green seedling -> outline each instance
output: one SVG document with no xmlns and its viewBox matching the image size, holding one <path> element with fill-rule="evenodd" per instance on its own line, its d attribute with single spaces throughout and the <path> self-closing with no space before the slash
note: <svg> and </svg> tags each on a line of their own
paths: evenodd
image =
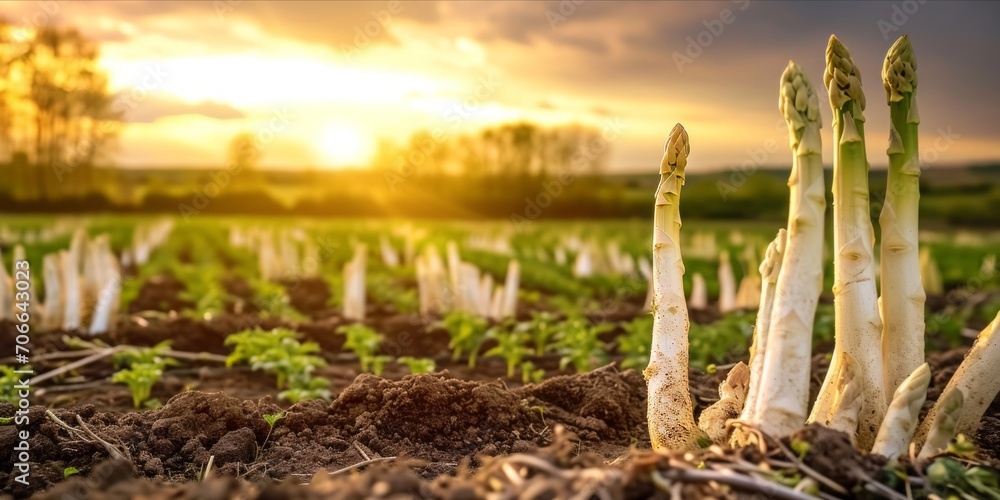
<svg viewBox="0 0 1000 500">
<path fill-rule="evenodd" d="M 264 441 L 258 448 L 256 453 L 255 462 L 259 457 L 260 453 L 266 445 L 270 437 L 277 422 L 285 417 L 285 412 L 280 412 L 275 414 L 264 414 L 263 418 L 268 425 L 269 425 L 269 429 Z"/>
<path fill-rule="evenodd" d="M 994 470 L 987 467 L 977 466 L 967 468 L 956 459 L 947 457 L 939 457 L 928 467 L 926 475 L 931 492 L 941 498 L 950 498 L 973 499 L 985 498 L 1000 500 L 1000 475 Z"/>
<path fill-rule="evenodd" d="M 614 327 L 610 324 L 593 325 L 585 318 L 572 318 L 561 324 L 560 323 L 557 346 L 562 356 L 560 360 L 560 368 L 572 365 L 577 372 L 586 372 L 607 361 L 607 355 L 605 351 L 605 343 L 599 338 L 600 334 L 611 331 Z"/>
<path fill-rule="evenodd" d="M 17 405 L 20 399 L 18 391 L 15 387 L 19 384 L 19 380 L 25 376 L 23 375 L 20 376 L 14 371 L 19 370 L 31 371 L 30 365 L 25 365 L 21 368 L 17 368 L 3 365 L 0 365 L 0 401 Z"/>
<path fill-rule="evenodd" d="M 419 297 L 416 289 L 411 288 L 403 289 L 390 275 L 382 273 L 369 273 L 366 279 L 366 291 L 376 303 L 385 304 L 391 304 L 399 314 L 410 314 L 418 312 L 419 308 Z"/>
<path fill-rule="evenodd" d="M 133 403 L 135 408 L 141 408 L 146 401 L 149 400 L 152 388 L 162 377 L 162 367 L 158 365 L 138 363 L 115 373 L 112 378 L 113 383 L 122 383 L 128 386 L 132 395 Z"/>
<path fill-rule="evenodd" d="M 306 319 L 306 317 L 294 309 L 291 305 L 286 289 L 283 285 L 266 280 L 260 279 L 251 279 L 249 283 L 254 295 L 254 301 L 260 310 L 262 317 L 267 317 L 283 319 L 294 321 L 301 321 Z"/>
<path fill-rule="evenodd" d="M 733 313 L 725 316 L 713 323 L 705 325 L 691 324 L 690 329 L 690 365 L 705 371 L 710 364 L 725 364 L 729 360 L 742 355 L 746 353 L 748 341 L 752 336 L 755 319 L 754 314 L 748 313 Z"/>
<path fill-rule="evenodd" d="M 381 376 L 385 366 L 393 358 L 383 355 L 377 355 L 380 344 L 384 340 L 384 336 L 367 326 L 356 323 L 339 327 L 335 332 L 346 336 L 344 347 L 352 351 L 358 358 L 362 371 L 374 373 Z"/>
<path fill-rule="evenodd" d="M 64 479 L 69 477 L 73 475 L 79 474 L 81 472 L 76 468 L 71 466 L 69 467 L 64 468 Z"/>
<path fill-rule="evenodd" d="M 452 350 L 452 358 L 455 362 L 466 352 L 469 356 L 468 364 L 471 369 L 475 366 L 479 350 L 485 339 L 488 325 L 485 319 L 468 313 L 455 311 L 447 314 L 437 326 L 444 328 L 449 334 L 451 338 L 449 346 Z"/>
<path fill-rule="evenodd" d="M 416 358 L 408 356 L 397 358 L 396 361 L 407 366 L 411 374 L 422 374 L 435 372 L 436 364 L 433 359 L 425 358 Z"/>
<path fill-rule="evenodd" d="M 521 362 L 522 381 L 524 384 L 533 383 L 540 383 L 543 379 L 545 375 L 545 370 L 541 368 L 536 368 L 534 364 L 530 361 Z"/>
<path fill-rule="evenodd" d="M 112 359 L 114 367 L 119 370 L 128 368 L 134 365 L 147 365 L 158 366 L 162 369 L 168 366 L 176 366 L 179 364 L 175 359 L 168 357 L 166 353 L 170 350 L 171 340 L 165 340 L 152 347 L 140 348 L 127 348 L 113 355 Z"/>
<path fill-rule="evenodd" d="M 621 367 L 628 369 L 643 369 L 648 365 L 651 346 L 651 335 L 653 324 L 653 315 L 645 315 L 620 325 L 626 333 L 618 337 L 618 344 L 617 351 L 622 357 Z"/>
<path fill-rule="evenodd" d="M 282 328 L 266 331 L 258 328 L 229 335 L 225 341 L 226 345 L 234 345 L 234 350 L 227 358 L 227 367 L 240 362 L 249 364 L 255 371 L 259 370 L 273 373 L 276 377 L 277 389 L 284 390 L 278 394 L 279 398 L 294 403 L 304 399 L 329 399 L 328 380 L 312 376 L 313 370 L 326 366 L 326 362 L 314 354 L 319 352 L 319 346 L 314 342 L 300 343 L 297 339 L 297 333 L 291 330 Z"/>
<path fill-rule="evenodd" d="M 531 321 L 519 324 L 518 328 L 527 332 L 531 339 L 535 350 L 535 355 L 540 356 L 544 355 L 550 347 L 552 340 L 558 332 L 557 326 L 557 320 L 554 314 L 547 312 L 533 312 Z"/>
<path fill-rule="evenodd" d="M 205 265 L 201 260 L 199 265 L 177 263 L 171 273 L 185 284 L 185 290 L 179 294 L 179 298 L 191 303 L 193 307 L 184 310 L 184 314 L 195 319 L 204 319 L 222 313 L 225 309 L 225 302 L 229 296 L 221 284 L 222 277 L 221 272 L 222 266 Z"/>
<path fill-rule="evenodd" d="M 527 336 L 524 332 L 517 329 L 511 329 L 498 326 L 488 330 L 487 337 L 495 340 L 498 344 L 486 352 L 485 356 L 497 356 L 502 357 L 506 360 L 507 378 L 513 378 L 517 368 L 521 363 L 524 357 L 533 352 L 526 345 Z"/>
<path fill-rule="evenodd" d="M 123 383 L 129 387 L 135 408 L 154 408 L 159 406 L 157 401 L 150 399 L 152 387 L 159 382 L 166 367 L 180 365 L 176 360 L 167 356 L 171 342 L 166 340 L 152 347 L 142 348 L 128 348 L 116 354 L 111 358 L 117 371 L 112 378 L 113 383 Z"/>
</svg>

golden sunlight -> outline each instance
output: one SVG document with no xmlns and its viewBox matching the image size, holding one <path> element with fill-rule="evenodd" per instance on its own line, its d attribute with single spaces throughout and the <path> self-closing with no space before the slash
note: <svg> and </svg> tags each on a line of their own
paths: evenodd
<svg viewBox="0 0 1000 500">
<path fill-rule="evenodd" d="M 351 124 L 341 123 L 326 125 L 321 131 L 317 144 L 317 148 L 322 155 L 324 160 L 328 161 L 334 167 L 345 167 L 365 165 L 372 158 L 374 146 L 371 139 L 361 130 Z"/>
</svg>

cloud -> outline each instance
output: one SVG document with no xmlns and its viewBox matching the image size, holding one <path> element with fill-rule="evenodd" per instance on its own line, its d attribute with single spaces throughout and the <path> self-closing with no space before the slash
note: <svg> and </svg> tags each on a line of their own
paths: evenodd
<svg viewBox="0 0 1000 500">
<path fill-rule="evenodd" d="M 835 32 L 848 45 L 861 68 L 868 99 L 867 126 L 872 164 L 884 163 L 883 139 L 889 129 L 879 77 L 884 53 L 896 36 L 909 32 L 919 57 L 921 127 L 932 135 L 937 127 L 950 127 L 963 136 L 946 154 L 964 158 L 984 155 L 989 141 L 1000 145 L 1000 121 L 994 120 L 1000 99 L 993 87 L 1000 78 L 1000 35 L 992 24 L 1000 17 L 1000 4 L 981 2 L 925 2 L 904 16 L 897 12 L 904 2 L 627 2 L 402 2 L 398 8 L 389 2 L 269 2 L 217 0 L 205 2 L 61 2 L 58 17 L 104 43 L 102 50 L 127 68 L 124 62 L 237 55 L 285 61 L 298 58 L 318 66 L 392 72 L 394 89 L 427 100 L 465 97 L 480 76 L 498 73 L 503 85 L 485 104 L 527 116 L 620 116 L 634 124 L 631 134 L 615 145 L 615 155 L 632 161 L 648 154 L 656 162 L 662 136 L 678 120 L 690 123 L 701 155 L 716 166 L 742 161 L 747 149 L 774 135 L 778 79 L 790 58 L 804 67 L 815 86 L 821 87 L 826 41 Z M 224 120 L 243 117 L 239 109 L 219 104 L 154 101 L 151 96 L 129 119 L 143 123 L 186 112 Z M 266 75 L 279 88 L 313 89 L 309 99 L 333 92 L 320 79 L 281 83 L 282 72 Z M 36 3 L 10 2 L 0 8 L 15 21 L 39 9 Z M 196 72 L 179 75 L 175 83 L 203 89 L 203 74 Z M 350 65 L 336 55 L 359 40 L 366 44 Z M 357 86 L 341 85 L 344 100 L 357 100 L 371 85 L 353 94 Z M 362 113 L 342 106 L 333 111 L 360 123 Z M 231 90 L 248 100 L 260 94 L 248 87 Z M 435 81 L 434 87 L 420 92 L 411 81 Z M 691 58 L 679 70 L 675 55 Z M 116 83 L 126 87 L 134 80 L 120 77 Z M 391 9 L 399 11 L 389 18 L 379 12 Z M 400 101 L 414 103 L 421 99 L 401 96 Z M 824 122 L 829 123 L 829 109 L 823 105 Z"/>
<path fill-rule="evenodd" d="M 123 118 L 127 123 L 151 123 L 166 117 L 186 115 L 198 115 L 219 120 L 228 120 L 241 119 L 247 117 L 244 113 L 228 105 L 207 101 L 193 104 L 184 102 L 166 95 L 156 94 L 151 94 L 131 109 L 126 112 Z"/>
</svg>

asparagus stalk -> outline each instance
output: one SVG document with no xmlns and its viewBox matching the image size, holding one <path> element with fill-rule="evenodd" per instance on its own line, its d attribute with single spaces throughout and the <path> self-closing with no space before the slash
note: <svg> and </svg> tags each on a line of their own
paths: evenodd
<svg viewBox="0 0 1000 500">
<path fill-rule="evenodd" d="M 857 445 L 859 423 L 863 408 L 863 385 L 856 364 L 846 352 L 842 352 L 840 356 L 841 360 L 839 373 L 837 377 L 835 394 L 831 402 L 830 413 L 825 425 L 832 429 L 847 433 L 853 445 Z"/>
<path fill-rule="evenodd" d="M 874 233 L 869 213 L 868 163 L 866 157 L 864 133 L 864 117 L 865 97 L 862 91 L 860 73 L 848 50 L 835 36 L 831 37 L 826 53 L 827 66 L 824 81 L 827 87 L 834 116 L 834 178 L 833 182 L 834 214 L 835 275 L 834 284 L 836 335 L 833 362 L 817 398 L 817 407 L 830 406 L 828 401 L 836 392 L 837 364 L 844 358 L 838 353 L 845 352 L 854 361 L 864 400 L 862 413 L 859 419 L 858 446 L 863 450 L 870 450 L 887 407 L 881 355 L 881 320 L 878 309 L 873 254 Z"/>
<path fill-rule="evenodd" d="M 52 253 L 44 256 L 43 261 L 43 279 L 45 290 L 44 311 L 45 311 L 43 323 L 45 329 L 58 329 L 62 324 L 62 316 L 64 312 L 63 298 L 64 292 L 61 285 L 61 274 L 60 259 L 58 253 Z"/>
<path fill-rule="evenodd" d="M 702 411 L 698 421 L 698 425 L 714 443 L 722 445 L 727 442 L 727 424 L 729 420 L 737 418 L 744 407 L 749 389 L 750 371 L 746 364 L 739 362 L 729 372 L 726 379 L 719 387 L 720 400 Z"/>
<path fill-rule="evenodd" d="M 808 413 L 812 331 L 816 307 L 823 283 L 824 218 L 826 205 L 821 146 L 818 97 L 802 68 L 791 61 L 781 77 L 779 107 L 788 126 L 790 143 L 793 154 L 793 168 L 788 182 L 790 195 L 787 246 L 783 254 L 780 274 L 777 279 L 774 303 L 771 311 L 768 347 L 763 352 L 762 372 L 752 421 L 771 434 L 781 436 L 789 434 L 803 425 Z"/>
<path fill-rule="evenodd" d="M 80 284 L 78 270 L 77 260 L 72 251 L 60 251 L 59 256 L 62 275 L 61 283 L 65 291 L 63 298 L 64 311 L 62 315 L 62 329 L 68 331 L 75 330 L 81 326 L 81 311 Z"/>
<path fill-rule="evenodd" d="M 942 395 L 927 415 L 918 430 L 915 440 L 918 445 L 922 444 L 932 427 L 937 416 L 948 403 L 943 396 L 953 389 L 961 389 L 965 397 L 964 402 L 954 415 L 957 422 L 957 431 L 971 437 L 975 435 L 984 413 L 1000 391 L 1000 378 L 995 373 L 1000 364 L 1000 313 L 980 334 L 971 349 L 947 385 Z"/>
<path fill-rule="evenodd" d="M 947 387 L 936 404 L 933 420 L 929 414 L 924 422 L 930 422 L 925 441 L 918 454 L 918 459 L 924 460 L 947 449 L 948 444 L 954 439 L 959 431 L 960 415 L 964 407 L 965 393 L 961 387 Z"/>
<path fill-rule="evenodd" d="M 355 247 L 355 252 L 352 260 L 345 264 L 343 273 L 344 277 L 344 295 L 343 314 L 344 318 L 350 321 L 361 321 L 365 320 L 366 304 L 366 287 L 365 283 L 366 265 L 366 246 L 358 243 Z"/>
<path fill-rule="evenodd" d="M 919 253 L 919 274 L 924 291 L 937 295 L 943 295 L 944 291 L 940 272 L 934 259 L 929 247 L 923 247 Z"/>
<path fill-rule="evenodd" d="M 926 398 L 927 389 L 931 379 L 931 373 L 927 363 L 923 363 L 901 383 L 895 392 L 884 420 L 880 428 L 871 453 L 880 454 L 890 459 L 894 459 L 906 453 L 916 428 L 919 412 Z"/>
<path fill-rule="evenodd" d="M 507 317 L 516 317 L 517 311 L 517 299 L 519 287 L 520 275 L 520 268 L 518 260 L 511 260 L 508 265 L 507 272 L 503 289 L 501 314 L 500 318 Z"/>
<path fill-rule="evenodd" d="M 746 422 L 755 422 L 755 418 L 765 357 L 768 347 L 769 332 L 775 293 L 775 286 L 779 276 L 787 239 L 787 233 L 785 229 L 780 229 L 776 237 L 767 248 L 764 259 L 759 268 L 762 278 L 760 305 L 756 319 L 753 339 L 750 349 L 749 382 L 748 395 L 740 415 L 740 420 Z M 746 441 L 740 433 L 733 444 L 742 444 Z"/>
<path fill-rule="evenodd" d="M 908 36 L 904 35 L 896 41 L 887 54 L 882 71 L 882 77 L 891 118 L 888 151 L 889 165 L 886 196 L 879 220 L 881 231 L 881 295 L 879 303 L 883 325 L 882 343 L 885 390 L 887 395 L 892 394 L 908 375 L 924 362 L 924 312 L 925 292 L 921 282 L 918 247 L 919 160 L 918 151 L 918 132 L 919 118 L 915 97 L 917 83 L 915 58 Z"/>
<path fill-rule="evenodd" d="M 3 264 L 2 253 L 0 253 L 0 320 L 14 320 L 14 314 L 13 307 L 14 301 L 14 295 L 13 280 L 7 271 Z"/>
<path fill-rule="evenodd" d="M 692 290 L 690 296 L 690 307 L 694 309 L 706 309 L 708 306 L 707 286 L 703 276 L 699 273 L 694 273 L 692 276 Z"/>
<path fill-rule="evenodd" d="M 723 250 L 719 256 L 720 261 L 718 271 L 718 276 L 720 291 L 718 305 L 720 312 L 726 313 L 736 309 L 736 286 L 735 279 L 728 251 Z"/>
<path fill-rule="evenodd" d="M 704 435 L 695 424 L 688 377 L 688 341 L 689 321 L 682 280 L 684 269 L 680 248 L 680 232 L 681 222 L 679 210 L 680 191 L 684 182 L 685 168 L 690 150 L 687 133 L 681 124 L 676 124 L 668 137 L 660 167 L 661 176 L 655 199 L 653 238 L 654 316 L 650 362 L 644 372 L 648 387 L 648 421 L 652 447 L 659 450 L 698 449 L 698 439 Z"/>
</svg>

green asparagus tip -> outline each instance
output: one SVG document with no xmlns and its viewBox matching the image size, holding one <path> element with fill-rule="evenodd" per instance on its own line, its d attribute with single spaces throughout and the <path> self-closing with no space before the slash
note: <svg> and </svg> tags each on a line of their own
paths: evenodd
<svg viewBox="0 0 1000 500">
<path fill-rule="evenodd" d="M 803 127 L 809 122 L 815 122 L 819 120 L 818 98 L 810 82 L 802 68 L 793 61 L 789 61 L 789 65 L 781 75 L 779 109 L 789 126 L 797 130 Z"/>
<path fill-rule="evenodd" d="M 855 105 L 852 110 L 854 119 L 864 121 L 862 113 L 866 103 L 861 83 L 861 75 L 859 70 L 848 50 L 835 35 L 831 36 L 826 52 L 826 71 L 824 75 L 824 83 L 828 90 L 831 106 L 835 110 L 842 109 L 845 104 L 853 101 Z"/>
<path fill-rule="evenodd" d="M 683 176 L 684 169 L 686 165 L 687 157 L 690 152 L 690 148 L 688 134 L 682 125 L 679 123 L 674 126 L 666 140 L 664 154 L 661 164 L 661 175 L 666 175 L 675 173 L 679 176 Z"/>
<path fill-rule="evenodd" d="M 903 92 L 915 92 L 917 81 L 916 69 L 917 65 L 913 49 L 908 35 L 902 35 L 891 47 L 885 59 L 882 71 L 882 77 L 888 103 L 897 102 L 903 99 Z"/>
</svg>

